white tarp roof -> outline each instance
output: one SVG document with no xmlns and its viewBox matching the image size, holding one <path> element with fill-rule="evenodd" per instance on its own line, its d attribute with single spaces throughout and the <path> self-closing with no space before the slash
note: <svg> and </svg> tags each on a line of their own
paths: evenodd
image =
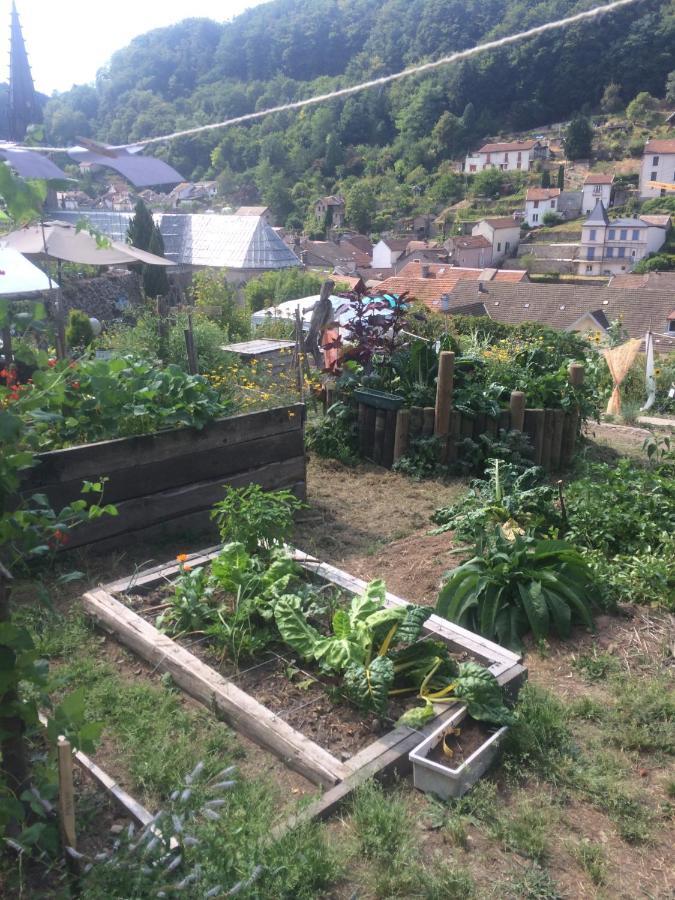
<svg viewBox="0 0 675 900">
<path fill-rule="evenodd" d="M 251 321 L 254 326 L 260 325 L 270 318 L 277 318 L 285 320 L 295 321 L 296 308 L 299 309 L 304 328 L 308 329 L 314 307 L 320 298 L 320 294 L 283 302 L 275 306 L 254 312 L 251 317 Z M 334 310 L 344 305 L 348 309 L 338 317 L 341 325 L 352 318 L 353 313 L 349 306 L 349 301 L 331 294 L 330 298 Z"/>
<path fill-rule="evenodd" d="M 0 242 L 0 296 L 13 296 L 44 291 L 58 287 L 54 279 L 50 282 L 48 276 L 16 250 L 10 247 L 4 246 Z"/>
</svg>

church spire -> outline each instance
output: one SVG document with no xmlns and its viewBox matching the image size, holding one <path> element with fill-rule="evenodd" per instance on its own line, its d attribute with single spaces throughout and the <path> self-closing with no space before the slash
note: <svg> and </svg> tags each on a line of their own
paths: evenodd
<svg viewBox="0 0 675 900">
<path fill-rule="evenodd" d="M 10 74 L 9 83 L 9 136 L 11 140 L 20 141 L 24 139 L 28 125 L 41 121 L 41 112 L 34 87 L 32 76 L 15 2 L 13 1 L 11 15 Z"/>
</svg>

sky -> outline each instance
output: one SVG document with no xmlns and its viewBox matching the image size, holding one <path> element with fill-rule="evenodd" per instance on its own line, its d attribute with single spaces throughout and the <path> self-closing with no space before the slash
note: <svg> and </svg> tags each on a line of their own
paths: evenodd
<svg viewBox="0 0 675 900">
<path fill-rule="evenodd" d="M 258 5 L 266 0 L 191 0 L 114 0 L 110 3 L 100 0 L 61 0 L 57 3 L 49 0 L 15 0 L 27 48 L 36 89 L 49 95 L 54 91 L 68 90 L 72 85 L 92 82 L 98 70 L 105 65 L 115 51 L 126 46 L 133 37 L 155 28 L 167 26 L 188 17 L 207 17 L 219 21 L 230 19 L 247 8 Z M 0 51 L 4 40 L 8 53 L 1 52 L 0 81 L 7 81 L 9 46 L 11 0 L 0 0 Z"/>
</svg>

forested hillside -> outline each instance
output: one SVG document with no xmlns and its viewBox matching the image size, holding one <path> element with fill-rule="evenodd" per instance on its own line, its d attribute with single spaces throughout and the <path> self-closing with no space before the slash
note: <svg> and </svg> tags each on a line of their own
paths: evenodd
<svg viewBox="0 0 675 900">
<path fill-rule="evenodd" d="M 157 149 L 189 178 L 217 177 L 225 198 L 232 203 L 264 202 L 272 207 L 277 221 L 299 226 L 308 216 L 309 205 L 320 193 L 343 191 L 354 209 L 371 210 L 373 195 L 379 202 L 378 221 L 363 221 L 363 226 L 385 226 L 394 208 L 399 214 L 452 200 L 458 188 L 447 162 L 489 135 L 533 128 L 570 117 L 575 111 L 596 107 L 607 84 L 618 83 L 625 103 L 642 90 L 662 97 L 667 74 L 675 68 L 675 1 L 647 0 L 608 15 L 428 74 L 295 113 L 276 114 L 257 123 L 175 141 Z M 246 113 L 382 74 L 597 5 L 569 0 L 322 0 L 274 0 L 223 24 L 194 19 L 143 35 L 115 55 L 94 86 L 79 86 L 50 100 L 45 112 L 48 141 L 64 144 L 82 133 L 117 144 Z"/>
</svg>

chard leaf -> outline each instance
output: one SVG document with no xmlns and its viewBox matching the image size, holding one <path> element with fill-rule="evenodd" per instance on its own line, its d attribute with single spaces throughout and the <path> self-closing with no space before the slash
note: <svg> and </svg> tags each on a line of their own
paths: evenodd
<svg viewBox="0 0 675 900">
<path fill-rule="evenodd" d="M 353 628 L 357 622 L 363 621 L 369 616 L 382 608 L 384 604 L 386 591 L 384 583 L 380 578 L 369 583 L 366 587 L 362 595 L 353 597 L 350 606 L 349 613 L 350 623 Z"/>
<path fill-rule="evenodd" d="M 415 707 L 405 712 L 396 722 L 396 727 L 405 726 L 417 730 L 419 730 L 433 718 L 435 714 L 433 706 L 431 702 L 427 702 L 424 706 L 419 707 Z"/>
<path fill-rule="evenodd" d="M 290 594 L 280 597 L 274 608 L 274 616 L 276 624 L 282 639 L 305 659 L 314 658 L 317 645 L 325 641 L 317 630 L 308 624 L 301 607 L 301 602 L 298 596 Z"/>
<path fill-rule="evenodd" d="M 345 670 L 343 683 L 347 694 L 354 703 L 362 708 L 371 709 L 380 714 L 385 714 L 387 708 L 389 691 L 394 680 L 394 666 L 391 660 L 384 656 L 377 656 L 368 667 L 357 663 L 350 663 Z"/>
<path fill-rule="evenodd" d="M 404 608 L 404 617 L 396 634 L 396 639 L 397 643 L 413 644 L 420 636 L 423 626 L 427 619 L 431 616 L 432 612 L 431 608 L 418 606 L 411 604 Z"/>
<path fill-rule="evenodd" d="M 466 704 L 469 714 L 475 719 L 501 725 L 512 723 L 514 719 L 513 714 L 504 706 L 501 688 L 493 674 L 487 669 L 475 662 L 460 663 L 458 676 L 454 682 L 454 695 Z"/>
<path fill-rule="evenodd" d="M 347 639 L 351 632 L 349 617 L 348 613 L 344 610 L 338 609 L 334 614 L 332 621 L 332 627 L 335 637 L 339 639 Z"/>
</svg>

